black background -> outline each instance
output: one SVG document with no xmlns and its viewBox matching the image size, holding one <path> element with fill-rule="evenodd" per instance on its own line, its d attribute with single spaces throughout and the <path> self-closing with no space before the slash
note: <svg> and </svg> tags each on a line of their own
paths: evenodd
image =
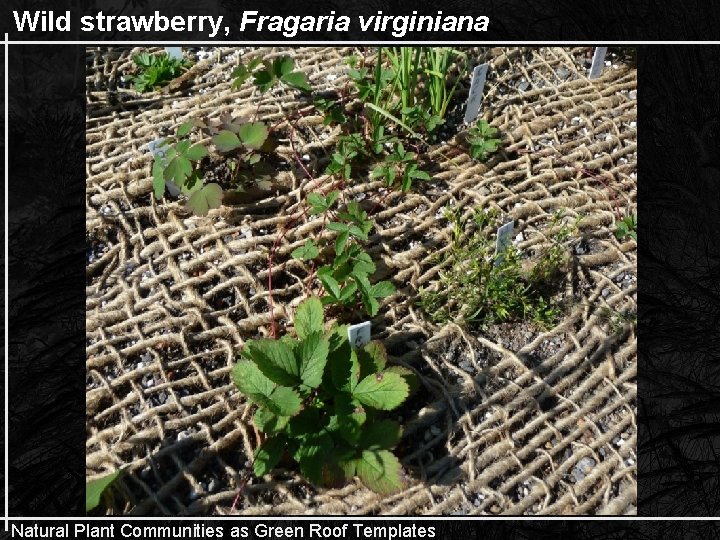
<svg viewBox="0 0 720 540">
<path fill-rule="evenodd" d="M 720 46 L 667 44 L 638 46 L 639 228 L 639 442 L 639 514 L 655 516 L 716 516 L 720 515 L 720 214 Z M 10 420 L 9 427 L 10 516 L 78 516 L 83 514 L 85 436 L 84 417 L 84 253 L 85 183 L 84 46 L 13 45 L 9 49 L 9 190 L 9 332 Z M 489 33 L 469 36 L 432 34 L 427 39 L 512 40 L 583 40 L 593 44 L 611 40 L 714 40 L 720 35 L 720 9 L 685 3 L 624 2 L 443 2 L 443 13 L 487 15 L 491 18 Z M 699 537 L 718 537 L 717 522 L 530 522 L 516 523 L 498 521 L 459 525 L 466 534 L 486 538 L 505 536 L 541 538 L 553 531 L 561 537 L 633 538 L 671 536 L 690 526 Z M 164 15 L 225 13 L 227 25 L 243 9 L 258 9 L 264 14 L 297 13 L 296 4 L 278 2 L 253 8 L 253 3 L 224 1 L 219 3 L 177 2 L 177 7 L 161 9 Z M 303 7 L 303 13 L 373 14 L 380 8 L 386 13 L 436 12 L 438 3 L 358 2 L 344 9 L 331 1 Z M 58 3 L 12 1 L 0 18 L 11 39 L 123 39 L 116 35 L 17 33 L 11 9 L 67 9 Z M 112 11 L 99 2 L 83 2 L 73 16 L 96 13 L 149 14 L 157 8 L 145 1 L 129 0 Z M 208 39 L 170 33 L 161 36 L 133 35 L 132 40 Z M 337 37 L 348 40 L 388 38 L 357 33 Z M 234 35 L 233 39 L 257 39 L 258 35 Z M 321 34 L 298 38 L 323 39 Z"/>
</svg>

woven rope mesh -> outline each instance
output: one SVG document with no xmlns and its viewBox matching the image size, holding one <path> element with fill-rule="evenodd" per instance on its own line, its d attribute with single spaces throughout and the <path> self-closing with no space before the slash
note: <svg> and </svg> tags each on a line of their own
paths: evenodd
<svg viewBox="0 0 720 540">
<path fill-rule="evenodd" d="M 229 74 L 240 59 L 290 54 L 315 88 L 336 88 L 347 83 L 345 58 L 356 51 L 346 48 L 216 50 L 191 69 L 191 85 L 165 93 L 138 94 L 115 86 L 119 77 L 131 67 L 132 49 L 87 49 L 87 466 L 89 478 L 127 465 L 121 487 L 129 503 L 118 510 L 140 515 L 272 514 L 634 514 L 636 495 L 636 334 L 631 324 L 614 324 L 608 313 L 636 312 L 636 246 L 633 240 L 618 241 L 613 233 L 622 213 L 636 210 L 636 73 L 623 64 L 589 82 L 583 62 L 587 50 L 483 48 L 470 51 L 475 59 L 492 62 L 482 114 L 503 135 L 503 150 L 481 165 L 450 141 L 429 149 L 433 181 L 416 185 L 409 194 L 385 193 L 380 182 L 358 181 L 344 190 L 343 197 L 373 203 L 375 228 L 366 247 L 378 265 L 378 278 L 390 279 L 397 288 L 373 321 L 373 338 L 384 340 L 393 361 L 412 367 L 422 378 L 421 390 L 401 411 L 406 430 L 398 452 L 405 470 L 406 489 L 395 495 L 381 498 L 356 481 L 340 489 L 314 488 L 292 470 L 278 469 L 262 480 L 245 475 L 257 440 L 251 421 L 252 409 L 231 383 L 229 373 L 244 340 L 269 335 L 274 319 L 281 333 L 292 330 L 293 311 L 303 297 L 308 268 L 288 254 L 323 227 L 322 219 L 304 212 L 304 195 L 331 182 L 320 163 L 334 147 L 340 129 L 323 127 L 322 117 L 294 91 L 278 90 L 259 96 L 250 84 L 231 91 Z M 564 288 L 572 302 L 557 325 L 546 332 L 524 325 L 505 324 L 493 333 L 470 331 L 453 324 L 437 326 L 417 306 L 418 289 L 436 282 L 441 271 L 436 258 L 451 244 L 451 229 L 441 212 L 447 203 L 466 211 L 493 207 L 515 222 L 519 248 L 528 253 L 548 243 L 555 211 L 580 220 Z M 227 114 L 253 114 L 279 129 L 276 191 L 250 204 L 222 207 L 205 217 L 192 217 L 180 201 L 153 201 L 148 144 L 191 117 Z M 284 119 L 301 110 L 292 125 Z M 268 255 L 277 243 L 271 269 Z M 272 300 L 267 288 L 272 271 Z"/>
</svg>

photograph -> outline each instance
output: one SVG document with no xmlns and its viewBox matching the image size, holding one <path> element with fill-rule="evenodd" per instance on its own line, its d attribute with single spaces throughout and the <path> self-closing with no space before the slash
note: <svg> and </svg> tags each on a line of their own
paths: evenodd
<svg viewBox="0 0 720 540">
<path fill-rule="evenodd" d="M 326 45 L 322 46 L 128 45 L 85 46 L 85 416 L 86 510 L 90 516 L 206 517 L 219 516 L 634 516 L 638 513 L 637 292 L 637 57 L 635 46 Z"/>
</svg>

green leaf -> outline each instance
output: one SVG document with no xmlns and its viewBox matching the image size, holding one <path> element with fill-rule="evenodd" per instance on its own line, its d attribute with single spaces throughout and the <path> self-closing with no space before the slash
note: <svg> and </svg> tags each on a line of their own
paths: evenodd
<svg viewBox="0 0 720 540">
<path fill-rule="evenodd" d="M 307 479 L 316 484 L 323 484 L 323 471 L 327 456 L 332 452 L 333 444 L 332 439 L 327 433 L 310 435 L 303 440 L 293 456 L 299 464 L 301 472 Z"/>
<path fill-rule="evenodd" d="M 255 122 L 242 125 L 239 130 L 238 134 L 244 145 L 249 148 L 257 150 L 263 146 L 268 135 L 268 130 L 264 123 L 260 122 Z"/>
<path fill-rule="evenodd" d="M 336 389 L 346 392 L 352 392 L 358 383 L 360 374 L 360 366 L 356 352 L 351 347 L 346 338 L 337 349 L 330 353 L 328 362 L 330 367 L 331 382 Z"/>
<path fill-rule="evenodd" d="M 350 232 L 346 230 L 339 233 L 336 239 L 335 244 L 335 249 L 336 255 L 339 255 L 344 249 L 349 237 Z"/>
<path fill-rule="evenodd" d="M 275 76 L 280 77 L 289 73 L 293 71 L 294 65 L 294 61 L 292 57 L 288 56 L 284 56 L 274 60 L 273 65 L 273 72 Z"/>
<path fill-rule="evenodd" d="M 253 466 L 254 472 L 257 477 L 261 477 L 270 472 L 277 464 L 280 460 L 284 452 L 287 442 L 286 438 L 282 436 L 276 436 L 266 440 L 261 446 L 256 449 L 255 453 Z"/>
<path fill-rule="evenodd" d="M 329 266 L 325 266 L 318 269 L 317 274 L 318 279 L 320 280 L 324 288 L 332 297 L 337 298 L 340 296 L 340 286 L 339 284 L 332 275 L 332 270 Z"/>
<path fill-rule="evenodd" d="M 193 170 L 191 162 L 183 156 L 178 155 L 171 159 L 164 171 L 163 176 L 165 180 L 174 180 L 176 184 L 180 185 L 183 184 L 185 179 L 191 174 Z"/>
<path fill-rule="evenodd" d="M 308 194 L 307 199 L 308 202 L 311 206 L 311 215 L 315 215 L 320 214 L 324 212 L 328 209 L 328 205 L 326 204 L 326 200 L 323 196 L 318 193 L 313 192 Z"/>
<path fill-rule="evenodd" d="M 315 388 L 320 385 L 328 358 L 329 346 L 328 340 L 319 332 L 313 332 L 304 339 L 299 350 L 300 360 L 299 370 L 301 379 L 304 384 L 311 388 Z"/>
<path fill-rule="evenodd" d="M 310 92 L 311 88 L 308 82 L 305 74 L 301 72 L 294 72 L 282 75 L 282 81 L 295 88 L 306 92 Z"/>
<path fill-rule="evenodd" d="M 378 422 L 372 422 L 367 425 L 358 443 L 361 448 L 368 450 L 389 450 L 396 446 L 401 439 L 402 431 L 400 424 L 394 421 L 385 419 Z"/>
<path fill-rule="evenodd" d="M 259 407 L 256 411 L 253 418 L 253 422 L 260 431 L 266 434 L 271 435 L 283 430 L 289 421 L 289 417 L 283 416 L 278 416 L 267 409 L 263 407 Z"/>
<path fill-rule="evenodd" d="M 391 282 L 387 281 L 382 281 L 377 283 L 370 288 L 370 293 L 373 297 L 378 298 L 383 298 L 391 295 L 396 291 L 395 286 Z"/>
<path fill-rule="evenodd" d="M 270 395 L 272 405 L 268 408 L 280 416 L 293 416 L 299 412 L 302 406 L 302 401 L 297 392 L 290 388 L 281 386 L 277 386 Z"/>
<path fill-rule="evenodd" d="M 262 92 L 266 92 L 273 84 L 276 78 L 268 69 L 263 69 L 258 71 L 254 75 L 254 83 L 258 88 Z"/>
<path fill-rule="evenodd" d="M 290 420 L 287 426 L 286 432 L 290 437 L 297 438 L 312 434 L 318 433 L 321 429 L 322 423 L 318 409 L 314 407 L 310 407 L 304 409 Z"/>
<path fill-rule="evenodd" d="M 184 137 L 190 132 L 194 125 L 190 122 L 185 122 L 187 123 L 184 123 L 178 128 L 177 133 L 177 138 Z"/>
<path fill-rule="evenodd" d="M 281 340 L 267 339 L 260 339 L 258 340 L 249 340 L 246 344 L 247 351 L 265 376 L 278 385 L 287 386 L 295 386 L 299 381 L 299 371 L 298 364 L 292 349 L 288 344 Z"/>
<path fill-rule="evenodd" d="M 377 341 L 372 341 L 363 348 L 356 351 L 357 353 L 361 368 L 361 373 L 363 376 L 376 373 L 382 371 L 385 367 L 387 363 L 387 353 L 385 348 L 381 342 Z"/>
<path fill-rule="evenodd" d="M 395 456 L 389 450 L 381 450 L 375 451 L 365 450 L 362 454 L 361 458 L 356 461 L 356 472 L 362 482 L 370 489 L 382 495 L 386 495 L 401 491 L 403 484 L 400 474 L 401 470 L 401 465 Z"/>
<path fill-rule="evenodd" d="M 353 268 L 353 273 L 373 274 L 376 270 L 376 267 L 369 254 L 363 251 L 356 255 L 353 259 L 354 263 Z"/>
<path fill-rule="evenodd" d="M 224 153 L 229 152 L 240 147 L 242 143 L 236 134 L 228 130 L 222 130 L 221 132 L 214 136 L 212 138 L 213 143 L 219 152 Z"/>
<path fill-rule="evenodd" d="M 184 155 L 189 159 L 193 161 L 198 161 L 207 156 L 208 154 L 207 148 L 202 144 L 199 143 L 194 145 L 187 150 Z"/>
<path fill-rule="evenodd" d="M 328 425 L 327 430 L 335 433 L 352 446 L 356 446 L 362 435 L 363 431 L 363 425 L 366 419 L 366 415 L 361 405 L 357 407 L 357 413 L 352 408 L 350 414 L 338 414 L 331 417 Z"/>
<path fill-rule="evenodd" d="M 300 303 L 296 313 L 294 322 L 296 331 L 300 339 L 304 339 L 313 332 L 323 332 L 323 309 L 321 301 L 317 297 L 313 296 Z"/>
<path fill-rule="evenodd" d="M 346 232 L 349 230 L 347 225 L 343 223 L 334 222 L 330 222 L 327 224 L 327 228 L 334 231 L 341 232 Z"/>
<path fill-rule="evenodd" d="M 366 377 L 360 381 L 352 392 L 353 396 L 365 405 L 382 410 L 391 410 L 397 407 L 407 398 L 409 391 L 408 385 L 402 377 L 396 373 L 386 372 L 380 372 Z"/>
<path fill-rule="evenodd" d="M 218 208 L 220 207 L 222 200 L 222 190 L 218 184 L 212 183 L 206 185 L 201 189 L 195 192 L 190 198 L 187 203 L 188 208 L 192 210 L 194 214 L 201 216 L 207 215 L 209 209 Z"/>
<path fill-rule="evenodd" d="M 409 172 L 410 177 L 415 179 L 430 180 L 430 176 L 427 172 L 420 170 L 419 170 L 414 169 Z"/>
<path fill-rule="evenodd" d="M 162 199 L 164 195 L 165 189 L 164 168 L 161 160 L 156 158 L 153 164 L 152 170 L 153 178 L 153 188 L 156 199 Z"/>
<path fill-rule="evenodd" d="M 102 496 L 105 491 L 123 473 L 123 469 L 119 469 L 107 475 L 90 481 L 86 483 L 86 512 L 89 512 L 99 505 Z"/>
<path fill-rule="evenodd" d="M 231 375 L 234 382 L 240 391 L 256 404 L 265 407 L 271 412 L 279 416 L 292 416 L 301 410 L 302 403 L 298 394 L 288 387 L 279 387 L 263 374 L 256 364 L 250 361 L 241 360 L 233 368 Z"/>
<path fill-rule="evenodd" d="M 418 390 L 420 386 L 420 382 L 416 374 L 410 369 L 403 366 L 397 365 L 393 365 L 385 369 L 385 373 L 395 373 L 403 377 L 409 388 L 409 395 L 414 394 Z"/>
<path fill-rule="evenodd" d="M 311 260 L 319 255 L 319 251 L 317 247 L 314 243 L 312 239 L 307 239 L 303 246 L 299 247 L 292 251 L 291 255 L 294 259 L 305 260 Z"/>
</svg>

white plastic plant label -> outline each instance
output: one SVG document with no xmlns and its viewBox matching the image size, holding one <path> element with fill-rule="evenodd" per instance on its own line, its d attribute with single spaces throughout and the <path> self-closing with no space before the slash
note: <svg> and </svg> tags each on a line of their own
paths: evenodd
<svg viewBox="0 0 720 540">
<path fill-rule="evenodd" d="M 464 119 L 464 123 L 468 124 L 476 119 L 479 113 L 483 95 L 484 88 L 486 80 L 488 68 L 488 64 L 486 63 L 474 67 Z"/>
<path fill-rule="evenodd" d="M 498 228 L 497 235 L 495 255 L 496 255 L 495 264 L 498 265 L 502 263 L 503 259 L 503 252 L 511 245 L 514 225 L 514 221 L 511 221 Z"/>
<path fill-rule="evenodd" d="M 182 60 L 183 56 L 181 47 L 165 47 L 166 52 L 170 58 L 178 60 Z"/>
<path fill-rule="evenodd" d="M 158 156 L 164 159 L 166 151 L 164 145 L 163 146 L 164 139 L 156 139 L 148 143 L 148 149 L 153 157 Z"/>
<path fill-rule="evenodd" d="M 361 348 L 370 342 L 371 336 L 371 321 L 367 321 L 355 325 L 351 325 L 348 329 L 348 338 L 350 343 L 353 348 Z"/>
<path fill-rule="evenodd" d="M 594 53 L 590 70 L 588 75 L 589 79 L 593 79 L 597 78 L 601 75 L 604 64 L 607 51 L 608 47 L 596 47 Z"/>
</svg>

